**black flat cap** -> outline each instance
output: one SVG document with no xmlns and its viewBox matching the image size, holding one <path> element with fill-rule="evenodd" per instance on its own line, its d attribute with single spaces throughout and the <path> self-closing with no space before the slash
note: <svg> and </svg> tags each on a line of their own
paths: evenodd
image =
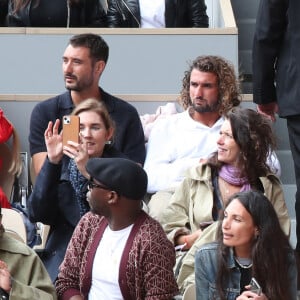
<svg viewBox="0 0 300 300">
<path fill-rule="evenodd" d="M 146 193 L 148 180 L 147 175 L 143 168 L 136 163 L 128 159 L 120 158 L 92 158 L 88 160 L 86 167 L 87 171 L 90 175 L 94 179 L 115 191 L 119 194 L 131 199 L 136 200 L 142 200 L 142 199 Z"/>
</svg>

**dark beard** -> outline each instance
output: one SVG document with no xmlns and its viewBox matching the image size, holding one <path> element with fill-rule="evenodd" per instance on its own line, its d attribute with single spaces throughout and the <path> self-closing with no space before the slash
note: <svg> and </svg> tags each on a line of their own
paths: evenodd
<svg viewBox="0 0 300 300">
<path fill-rule="evenodd" d="M 219 102 L 216 102 L 216 103 L 212 105 L 208 105 L 208 104 L 204 106 L 196 106 L 193 102 L 192 106 L 194 110 L 195 111 L 199 113 L 200 113 L 217 112 L 219 109 Z"/>
</svg>

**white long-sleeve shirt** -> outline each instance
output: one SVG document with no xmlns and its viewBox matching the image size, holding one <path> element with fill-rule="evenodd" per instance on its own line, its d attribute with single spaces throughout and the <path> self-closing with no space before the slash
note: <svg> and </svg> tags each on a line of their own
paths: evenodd
<svg viewBox="0 0 300 300">
<path fill-rule="evenodd" d="M 224 118 L 220 118 L 211 128 L 199 122 L 193 120 L 190 116 L 188 110 L 181 113 L 171 115 L 164 119 L 157 120 L 152 129 L 149 138 L 147 148 L 146 158 L 144 166 L 148 176 L 148 185 L 147 192 L 151 193 L 176 187 L 184 178 L 185 172 L 188 168 L 198 163 L 201 158 L 206 158 L 212 153 L 217 151 L 217 140 Z M 268 158 L 268 163 L 274 173 L 279 177 L 281 173 L 280 163 L 275 152 L 272 152 Z"/>
<path fill-rule="evenodd" d="M 180 183 L 184 179 L 185 172 L 188 168 L 198 163 L 201 158 L 207 158 L 213 152 L 217 150 L 217 140 L 221 126 L 224 120 L 222 117 L 211 127 L 205 125 L 192 119 L 187 111 L 189 110 L 170 116 L 164 119 L 157 120 L 152 129 L 148 141 L 146 158 L 144 166 L 148 176 L 148 192 L 152 193 L 174 187 Z"/>
</svg>

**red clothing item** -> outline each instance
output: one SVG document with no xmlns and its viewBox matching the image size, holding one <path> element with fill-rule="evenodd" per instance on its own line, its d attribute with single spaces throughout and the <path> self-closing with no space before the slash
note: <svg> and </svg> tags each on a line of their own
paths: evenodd
<svg viewBox="0 0 300 300">
<path fill-rule="evenodd" d="M 168 300 L 173 298 L 178 293 L 178 289 L 173 270 L 175 263 L 175 253 L 173 244 L 167 238 L 160 224 L 142 211 L 140 215 L 134 224 L 129 236 L 122 255 L 119 271 L 119 284 L 124 300 Z M 86 300 L 91 286 L 93 262 L 98 245 L 101 240 L 104 231 L 108 224 L 105 218 L 89 212 L 84 215 L 74 231 L 72 238 L 70 242 L 56 282 L 56 288 L 59 299 L 68 299 L 72 296 L 82 294 Z"/>
<path fill-rule="evenodd" d="M 10 202 L 8 200 L 6 195 L 0 186 L 0 204 L 1 208 L 11 208 Z"/>
<path fill-rule="evenodd" d="M 5 143 L 11 136 L 13 131 L 13 127 L 12 125 L 7 119 L 4 114 L 2 109 L 0 107 L 0 143 Z"/>
</svg>

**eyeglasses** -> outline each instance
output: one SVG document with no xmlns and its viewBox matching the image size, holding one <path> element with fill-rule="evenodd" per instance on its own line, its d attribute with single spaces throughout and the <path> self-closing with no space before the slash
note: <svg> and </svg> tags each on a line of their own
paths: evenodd
<svg viewBox="0 0 300 300">
<path fill-rule="evenodd" d="M 88 190 L 92 190 L 93 188 L 97 188 L 105 190 L 111 190 L 110 188 L 102 185 L 97 184 L 90 180 L 87 184 Z"/>
</svg>

